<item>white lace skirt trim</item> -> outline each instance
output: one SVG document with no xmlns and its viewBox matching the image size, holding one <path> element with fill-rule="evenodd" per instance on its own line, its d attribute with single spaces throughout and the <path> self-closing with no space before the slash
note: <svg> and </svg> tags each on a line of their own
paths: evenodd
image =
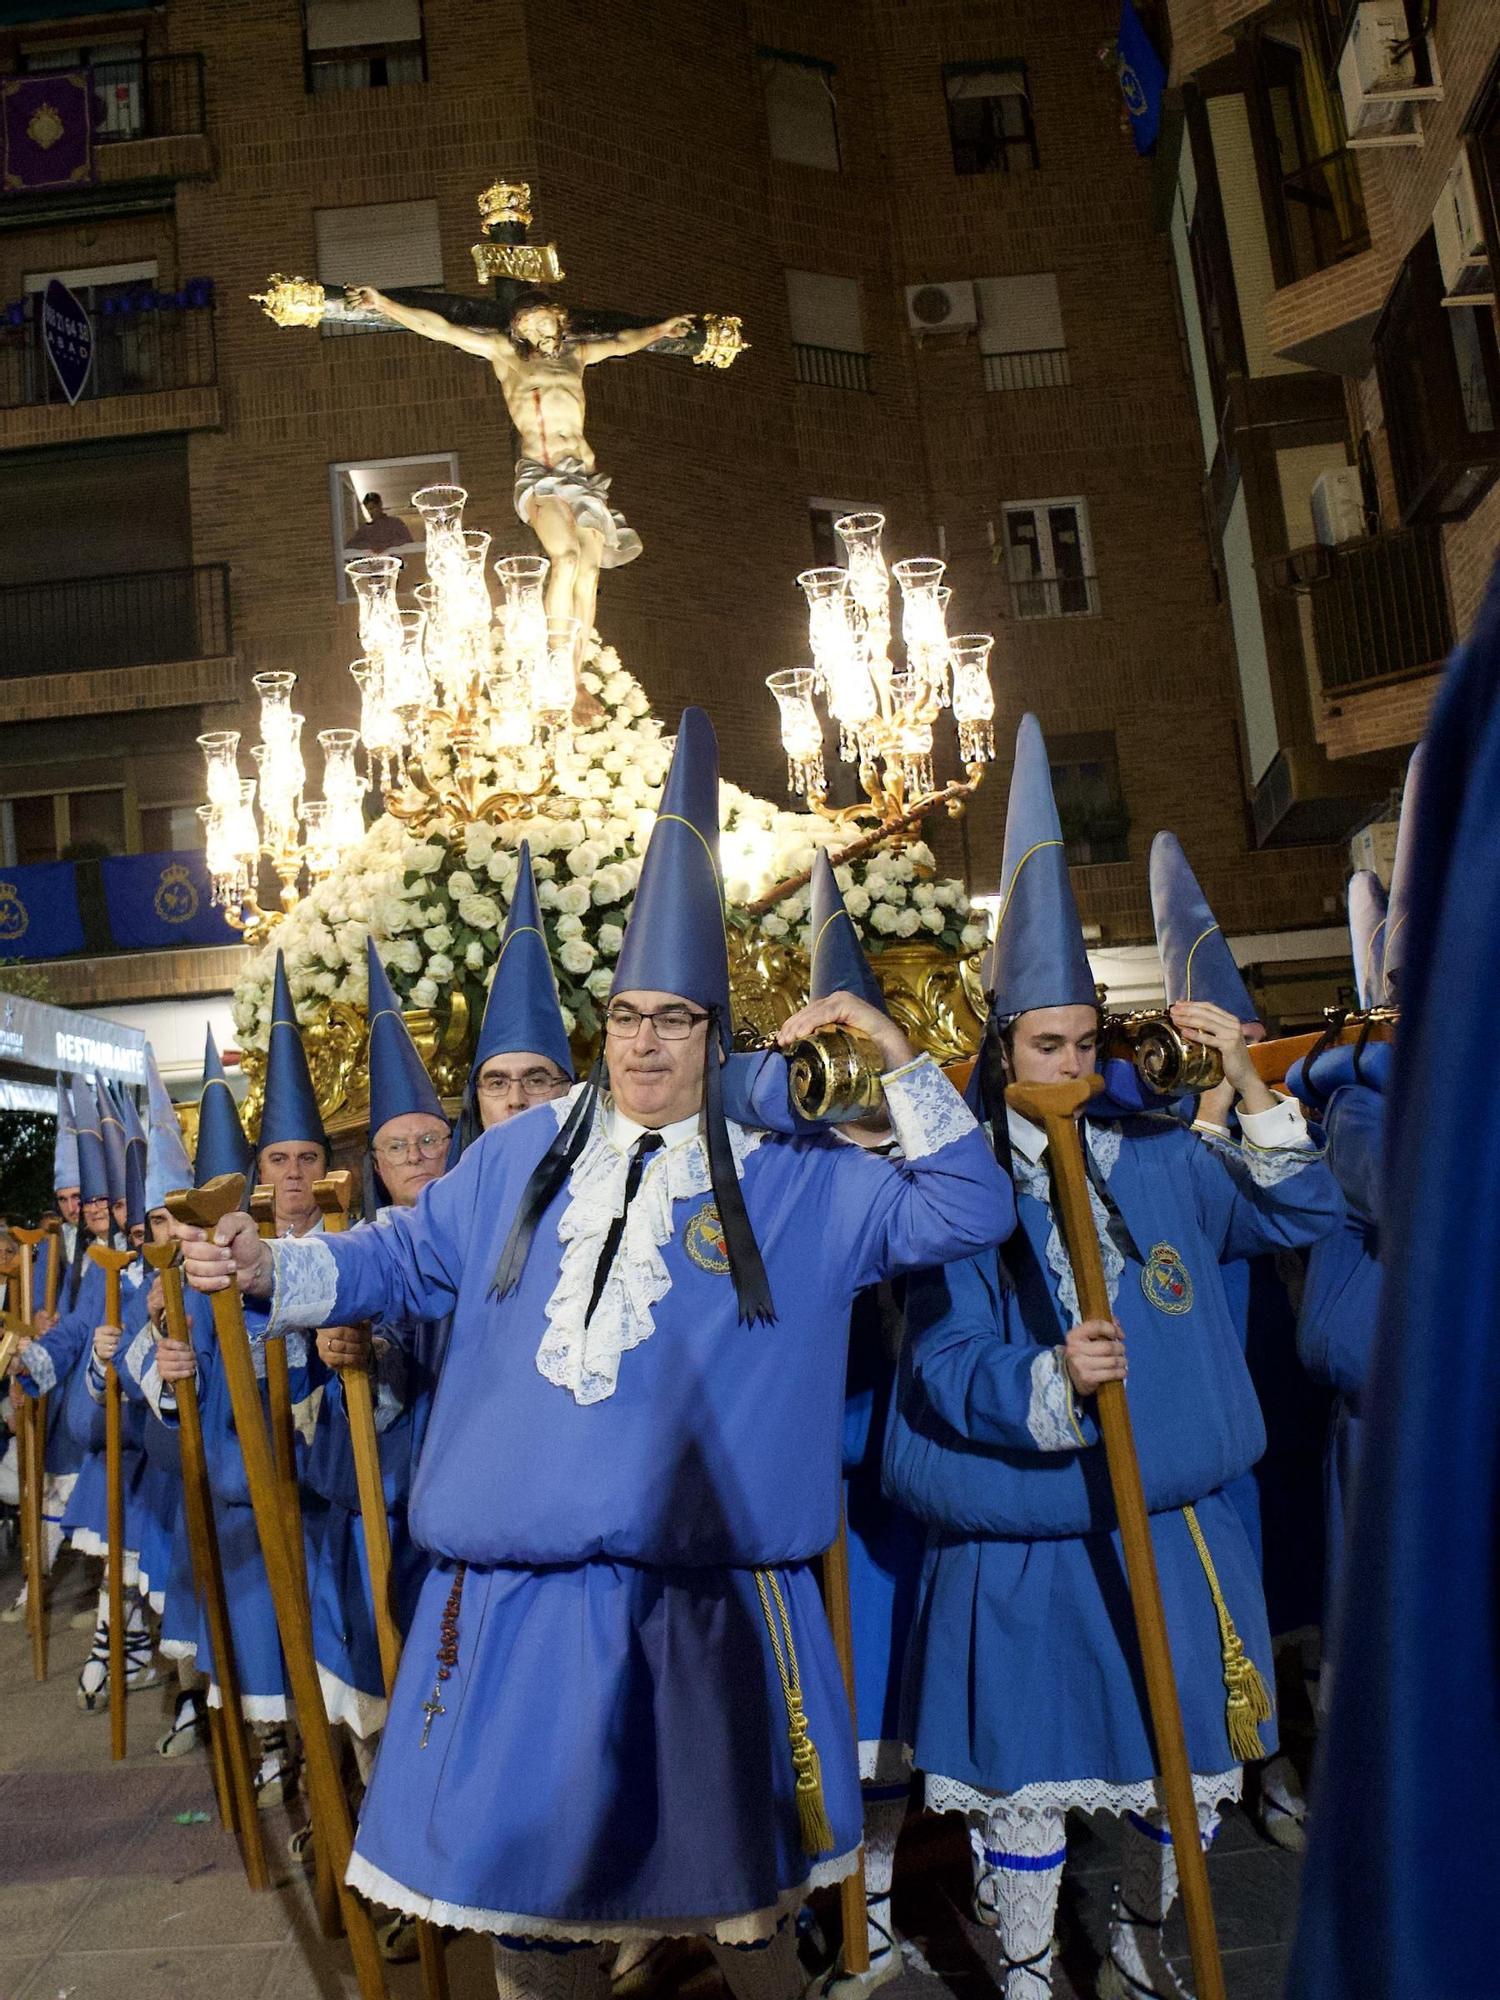
<svg viewBox="0 0 1500 2000">
<path fill-rule="evenodd" d="M 74 1551 L 82 1555 L 108 1559 L 108 1542 L 91 1528 L 81 1527 L 71 1531 L 69 1538 Z M 138 1590 L 141 1582 L 137 1552 L 127 1550 L 124 1557 L 123 1572 L 125 1590 Z"/>
<path fill-rule="evenodd" d="M 838 1883 L 854 1872 L 860 1855 L 857 1849 L 817 1864 L 801 1884 L 785 1892 L 774 1905 L 742 1915 L 719 1917 L 648 1918 L 638 1922 L 616 1918 L 558 1920 L 529 1914 L 456 1905 L 419 1894 L 370 1864 L 356 1849 L 351 1857 L 345 1881 L 370 1901 L 446 1928 L 477 1931 L 493 1935 L 556 1939 L 575 1942 L 609 1942 L 675 1936 L 705 1936 L 727 1946 L 758 1944 L 773 1936 L 786 1916 L 797 1909 L 812 1890 Z"/>
<path fill-rule="evenodd" d="M 363 1739 L 378 1734 L 385 1726 L 388 1710 L 388 1700 L 383 1696 L 373 1696 L 346 1683 L 319 1664 L 317 1670 L 325 1708 L 330 1724 L 345 1724 L 354 1735 Z"/>
<path fill-rule="evenodd" d="M 165 1658 L 171 1660 L 195 1660 L 197 1653 L 196 1641 L 186 1640 L 165 1640 L 158 1644 L 157 1651 Z"/>
<path fill-rule="evenodd" d="M 288 1718 L 289 1706 L 286 1697 L 242 1695 L 240 1705 L 244 1720 L 251 1723 L 285 1722 Z M 223 1708 L 221 1691 L 217 1681 L 210 1681 L 207 1698 L 209 1708 Z"/>
<path fill-rule="evenodd" d="M 1159 1778 L 1124 1784 L 1100 1779 L 1079 1779 L 1037 1782 L 1003 1795 L 935 1774 L 927 1774 L 925 1781 L 925 1804 L 931 1812 L 959 1812 L 983 1825 L 996 1801 L 1003 1797 L 1009 1805 L 1023 1809 L 1099 1812 L 1121 1815 L 1130 1810 L 1143 1815 L 1166 1805 Z M 1236 1766 L 1221 1773 L 1192 1775 L 1195 1801 L 1201 1811 L 1238 1801 L 1242 1793 L 1243 1767 Z"/>
<path fill-rule="evenodd" d="M 888 1785 L 909 1784 L 913 1770 L 912 1752 L 902 1743 L 892 1739 L 862 1740 L 858 1743 L 859 1778 L 862 1784 Z"/>
</svg>

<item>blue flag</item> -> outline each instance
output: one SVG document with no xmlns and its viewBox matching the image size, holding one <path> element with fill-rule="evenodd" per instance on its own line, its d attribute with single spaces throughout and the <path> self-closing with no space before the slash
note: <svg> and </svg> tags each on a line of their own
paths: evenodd
<svg viewBox="0 0 1500 2000">
<path fill-rule="evenodd" d="M 0 959 L 41 959 L 78 953 L 84 949 L 85 935 L 77 897 L 75 866 L 68 861 L 0 869 Z"/>
<path fill-rule="evenodd" d="M 225 921 L 222 911 L 214 906 L 204 853 L 187 850 L 105 859 L 100 863 L 111 935 L 116 945 L 123 948 L 157 948 L 184 945 L 216 945 L 240 942 L 240 935 Z"/>
<path fill-rule="evenodd" d="M 1413 835 L 1408 934 L 1386 1122 L 1381 1306 L 1367 1389 L 1331 1710 L 1320 1753 L 1287 2000 L 1387 2000 L 1418 1993 L 1440 2000 L 1488 2000 L 1497 1991 L 1491 1827 L 1500 1786 L 1500 1364 L 1500 1126 L 1487 1102 L 1495 1050 L 1490 999 L 1500 988 L 1500 566 L 1471 635 L 1450 666 L 1426 735 Z"/>
<path fill-rule="evenodd" d="M 1165 66 L 1136 12 L 1131 0 L 1123 0 L 1117 40 L 1118 75 L 1123 98 L 1130 117 L 1137 153 L 1146 154 L 1154 147 L 1159 133 L 1163 93 L 1168 79 Z"/>
</svg>

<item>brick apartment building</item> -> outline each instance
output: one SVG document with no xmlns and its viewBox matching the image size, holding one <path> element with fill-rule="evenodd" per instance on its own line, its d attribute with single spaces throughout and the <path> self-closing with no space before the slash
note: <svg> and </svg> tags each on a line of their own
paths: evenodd
<svg viewBox="0 0 1500 2000">
<path fill-rule="evenodd" d="M 719 723 L 727 774 L 775 796 L 785 780 L 765 674 L 806 656 L 799 569 L 833 557 L 832 518 L 856 507 L 888 514 L 887 553 L 946 556 L 956 630 L 992 630 L 1001 763 L 948 850 L 982 892 L 997 882 L 1009 738 L 1027 706 L 1048 730 L 1084 914 L 1107 946 L 1148 939 L 1145 854 L 1158 825 L 1179 831 L 1227 930 L 1332 977 L 1348 836 L 1389 794 L 1446 635 L 1468 616 L 1496 518 L 1493 494 L 1462 522 L 1417 526 L 1379 417 L 1370 337 L 1454 156 L 1496 40 L 1494 0 L 1444 10 L 1436 36 L 1446 95 L 1423 104 L 1424 149 L 1358 156 L 1365 226 L 1294 260 L 1257 204 L 1275 195 L 1252 91 L 1270 9 L 1199 0 L 1158 10 L 1156 33 L 1174 42 L 1172 105 L 1155 161 L 1135 157 L 1109 55 L 1113 0 L 768 0 L 614 6 L 506 0 L 178 0 L 147 8 L 28 0 L 0 5 L 0 73 L 88 68 L 97 100 L 94 179 L 63 191 L 0 191 L 0 455 L 8 524 L 0 549 L 0 861 L 53 859 L 82 838 L 127 853 L 194 844 L 204 728 L 241 725 L 254 740 L 250 674 L 293 668 L 309 731 L 356 719 L 354 606 L 342 598 L 341 555 L 370 489 L 399 508 L 417 483 L 455 477 L 498 554 L 529 546 L 511 507 L 512 446 L 498 390 L 481 362 L 397 332 L 279 331 L 247 301 L 272 271 L 475 293 L 476 194 L 496 176 L 532 183 L 539 239 L 558 243 L 567 299 L 641 312 L 736 311 L 753 346 L 726 374 L 647 354 L 593 374 L 588 435 L 646 554 L 603 581 L 601 623 L 666 717 L 691 696 Z M 1386 528 L 1431 624 L 1422 657 L 1331 669 L 1314 646 L 1323 578 L 1281 583 L 1278 559 L 1313 540 L 1306 498 L 1317 470 L 1361 456 Z M 56 963 L 53 986 L 77 1005 L 223 994 L 235 953 L 183 951 Z M 93 309 L 98 351 L 91 390 L 70 408 L 52 383 L 36 335 L 36 297 L 58 275 Z"/>
</svg>

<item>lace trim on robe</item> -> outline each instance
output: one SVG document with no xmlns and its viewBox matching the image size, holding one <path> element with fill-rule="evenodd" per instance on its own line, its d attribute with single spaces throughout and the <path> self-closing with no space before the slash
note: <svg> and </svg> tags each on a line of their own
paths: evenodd
<svg viewBox="0 0 1500 2000">
<path fill-rule="evenodd" d="M 621 1355 L 655 1333 L 654 1307 L 670 1289 L 670 1275 L 659 1251 L 674 1236 L 674 1204 L 712 1193 L 707 1150 L 701 1136 L 663 1151 L 648 1162 L 597 1307 L 585 1325 L 596 1268 L 610 1225 L 623 1209 L 629 1160 L 608 1138 L 601 1108 L 590 1137 L 569 1176 L 569 1201 L 556 1226 L 562 1256 L 557 1281 L 546 1308 L 547 1326 L 536 1354 L 537 1371 L 584 1407 L 608 1399 L 616 1389 Z M 764 1136 L 760 1130 L 726 1121 L 737 1176 Z M 552 1106 L 561 1126 L 571 1107 L 572 1093 Z"/>
<path fill-rule="evenodd" d="M 883 1077 L 882 1082 L 891 1127 L 907 1161 L 922 1159 L 965 1137 L 978 1128 L 972 1113 L 932 1058 L 925 1055 Z"/>
<path fill-rule="evenodd" d="M 55 1363 L 49 1351 L 37 1341 L 33 1341 L 25 1351 L 25 1371 L 35 1385 L 38 1396 L 52 1394 L 56 1389 L 58 1380 Z"/>
<path fill-rule="evenodd" d="M 288 1328 L 318 1328 L 328 1323 L 333 1310 L 338 1283 L 337 1264 L 326 1241 L 314 1233 L 301 1238 L 279 1238 L 271 1241 L 274 1277 L 266 1335 L 278 1335 Z M 263 1358 L 258 1358 L 257 1374 L 264 1374 Z"/>
<path fill-rule="evenodd" d="M 1013 1169 L 1018 1189 L 1047 1205 L 1051 1223 L 1045 1254 L 1048 1266 L 1055 1278 L 1058 1302 L 1072 1325 L 1083 1319 L 1075 1278 L 1055 1215 L 1051 1214 L 1051 1187 L 1044 1161 L 1032 1163 L 1018 1150 L 1013 1155 Z M 1088 1189 L 1110 1305 L 1114 1305 L 1125 1259 L 1110 1234 L 1108 1214 L 1091 1180 Z M 1118 1161 L 1122 1140 L 1119 1125 L 1083 1120 L 1082 1133 L 1106 1182 Z"/>
<path fill-rule="evenodd" d="M 925 1806 L 933 1812 L 958 1812 L 973 1819 L 982 1828 L 999 1800 L 1020 1810 L 1039 1812 L 1049 1810 L 1147 1814 L 1156 1809 L 1165 1810 L 1165 1796 L 1157 1778 L 1127 1783 L 1083 1778 L 1032 1783 L 1007 1793 L 994 1792 L 930 1772 L 925 1779 Z M 1201 1813 L 1240 1800 L 1243 1780 L 1243 1767 L 1235 1766 L 1221 1773 L 1192 1775 L 1194 1798 Z"/>
<path fill-rule="evenodd" d="M 288 1699 L 284 1696 L 258 1696 L 241 1693 L 240 1706 L 245 1721 L 253 1723 L 285 1722 L 288 1718 Z M 207 1693 L 207 1705 L 211 1708 L 223 1708 L 222 1695 L 218 1682 L 211 1679 Z"/>
<path fill-rule="evenodd" d="M 1031 1363 L 1031 1388 L 1026 1422 L 1028 1431 L 1037 1449 L 1044 1452 L 1076 1450 L 1084 1441 L 1076 1420 L 1062 1346 L 1045 1347 Z"/>
<path fill-rule="evenodd" d="M 318 1662 L 317 1672 L 325 1709 L 331 1725 L 346 1724 L 355 1736 L 365 1740 L 377 1734 L 385 1727 L 388 1708 L 387 1697 L 370 1694 L 346 1683 Z"/>
</svg>

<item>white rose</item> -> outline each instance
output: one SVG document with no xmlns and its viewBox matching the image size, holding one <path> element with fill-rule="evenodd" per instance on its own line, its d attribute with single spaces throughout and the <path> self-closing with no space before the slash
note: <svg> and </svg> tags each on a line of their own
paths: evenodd
<svg viewBox="0 0 1500 2000">
<path fill-rule="evenodd" d="M 446 952 L 453 942 L 453 931 L 447 923 L 440 923 L 429 928 L 423 932 L 423 940 L 430 952 L 441 953 Z"/>
<path fill-rule="evenodd" d="M 558 918 L 556 925 L 556 934 L 560 941 L 566 941 L 583 935 L 583 923 L 580 915 L 568 913 Z"/>
<path fill-rule="evenodd" d="M 599 967 L 589 974 L 583 982 L 586 990 L 596 999 L 601 1001 L 607 999 L 611 990 L 614 974 L 612 970 L 606 967 Z"/>
<path fill-rule="evenodd" d="M 429 977 L 423 977 L 416 982 L 412 989 L 410 997 L 413 1007 L 417 1009 L 427 1009 L 434 1006 L 438 997 L 438 989 L 433 979 Z"/>
<path fill-rule="evenodd" d="M 558 843 L 560 828 L 554 823 L 538 823 L 527 826 L 526 836 L 533 859 L 534 870 L 538 865 L 537 857 L 550 854 Z"/>
<path fill-rule="evenodd" d="M 550 880 L 544 880 L 537 883 L 536 892 L 538 904 L 542 909 L 552 909 L 558 907 L 559 891 L 557 884 Z"/>
<path fill-rule="evenodd" d="M 910 860 L 917 868 L 934 869 L 937 865 L 931 848 L 924 842 L 918 841 L 907 850 Z"/>
<path fill-rule="evenodd" d="M 504 884 L 513 879 L 518 867 L 517 857 L 504 850 L 497 850 L 488 863 L 486 870 L 490 880 L 499 884 Z"/>
<path fill-rule="evenodd" d="M 560 1011 L 565 1033 L 571 1036 L 577 1026 L 577 1017 L 567 1006 L 561 1005 Z"/>
<path fill-rule="evenodd" d="M 591 898 L 589 888 L 581 882 L 571 882 L 555 890 L 555 907 L 566 915 L 579 916 L 589 909 Z"/>
<path fill-rule="evenodd" d="M 558 957 L 563 969 L 573 976 L 586 974 L 593 966 L 597 955 L 593 947 L 587 940 L 580 937 L 569 940 L 560 947 Z"/>
<path fill-rule="evenodd" d="M 420 972 L 422 965 L 422 955 L 420 947 L 414 939 L 406 938 L 395 943 L 390 952 L 387 963 L 395 966 L 408 975 Z"/>
<path fill-rule="evenodd" d="M 919 908 L 930 909 L 937 904 L 937 890 L 932 884 L 920 883 L 911 890 L 911 899 Z"/>
<path fill-rule="evenodd" d="M 438 843 L 415 847 L 407 856 L 406 863 L 408 870 L 424 875 L 432 875 L 440 868 L 447 855 L 447 849 Z"/>
<path fill-rule="evenodd" d="M 463 870 L 456 870 L 448 877 L 446 885 L 448 894 L 455 901 L 465 895 L 474 893 L 476 886 L 472 876 Z"/>
<path fill-rule="evenodd" d="M 921 909 L 920 916 L 921 925 L 928 931 L 936 934 L 941 932 L 944 926 L 944 915 L 940 909 L 933 907 Z"/>
<path fill-rule="evenodd" d="M 496 838 L 494 828 L 479 821 L 466 827 L 464 837 L 464 858 L 466 866 L 472 869 L 485 864 L 494 850 Z"/>
<path fill-rule="evenodd" d="M 788 924 L 784 918 L 771 912 L 760 919 L 760 927 L 766 935 L 775 938 L 784 937 L 788 931 Z"/>
<path fill-rule="evenodd" d="M 962 892 L 957 883 L 943 882 L 936 885 L 933 890 L 934 899 L 937 906 L 946 909 L 954 908 L 959 902 Z"/>
<path fill-rule="evenodd" d="M 808 912 L 809 898 L 807 892 L 799 891 L 782 898 L 778 906 L 781 915 L 790 923 L 797 923 Z"/>
<path fill-rule="evenodd" d="M 609 773 L 600 768 L 593 768 L 585 773 L 582 782 L 582 789 L 586 796 L 597 799 L 608 799 L 613 789 L 613 782 Z"/>
<path fill-rule="evenodd" d="M 569 871 L 576 876 L 592 875 L 600 866 L 604 858 L 603 853 L 599 846 L 591 840 L 583 840 L 574 847 L 568 857 Z"/>
<path fill-rule="evenodd" d="M 600 926 L 596 935 L 596 947 L 605 956 L 613 957 L 617 955 L 623 942 L 623 930 L 620 926 L 606 923 Z"/>
<path fill-rule="evenodd" d="M 987 929 L 984 925 L 970 924 L 962 929 L 960 943 L 966 951 L 976 950 L 987 942 Z"/>
<path fill-rule="evenodd" d="M 401 896 L 385 894 L 375 898 L 372 908 L 371 919 L 372 926 L 383 936 L 390 937 L 410 927 L 413 915 L 411 907 Z"/>
<path fill-rule="evenodd" d="M 313 990 L 322 995 L 331 995 L 337 983 L 336 977 L 333 973 L 324 971 L 315 975 L 311 983 Z"/>
<path fill-rule="evenodd" d="M 552 879 L 556 873 L 556 864 L 548 858 L 536 858 L 536 851 L 533 847 L 533 874 L 538 882 Z"/>
<path fill-rule="evenodd" d="M 907 907 L 899 912 L 896 919 L 896 934 L 903 937 L 911 937 L 917 930 L 920 923 L 920 912 L 913 907 Z"/>
<path fill-rule="evenodd" d="M 427 973 L 429 978 L 442 984 L 450 983 L 455 969 L 454 960 L 444 952 L 435 952 L 427 962 Z"/>
<path fill-rule="evenodd" d="M 617 866 L 609 866 L 598 871 L 592 880 L 592 901 L 600 907 L 620 901 L 627 891 L 629 884 L 625 871 Z"/>
<path fill-rule="evenodd" d="M 579 821 L 569 820 L 556 823 L 553 830 L 552 846 L 556 851 L 570 852 L 582 842 L 585 836 L 584 828 Z"/>
<path fill-rule="evenodd" d="M 884 935 L 892 935 L 897 929 L 897 912 L 886 903 L 878 903 L 872 909 L 870 915 L 870 925 L 876 931 Z"/>
<path fill-rule="evenodd" d="M 469 970 L 479 972 L 484 969 L 486 958 L 484 947 L 480 941 L 473 939 L 465 949 L 465 963 Z"/>
<path fill-rule="evenodd" d="M 844 900 L 850 916 L 854 918 L 863 918 L 870 911 L 872 899 L 870 894 L 865 888 L 856 885 L 845 892 Z"/>
<path fill-rule="evenodd" d="M 471 928 L 488 930 L 498 927 L 500 913 L 498 902 L 491 896 L 480 893 L 471 893 L 460 898 L 457 905 L 459 918 Z"/>
</svg>

